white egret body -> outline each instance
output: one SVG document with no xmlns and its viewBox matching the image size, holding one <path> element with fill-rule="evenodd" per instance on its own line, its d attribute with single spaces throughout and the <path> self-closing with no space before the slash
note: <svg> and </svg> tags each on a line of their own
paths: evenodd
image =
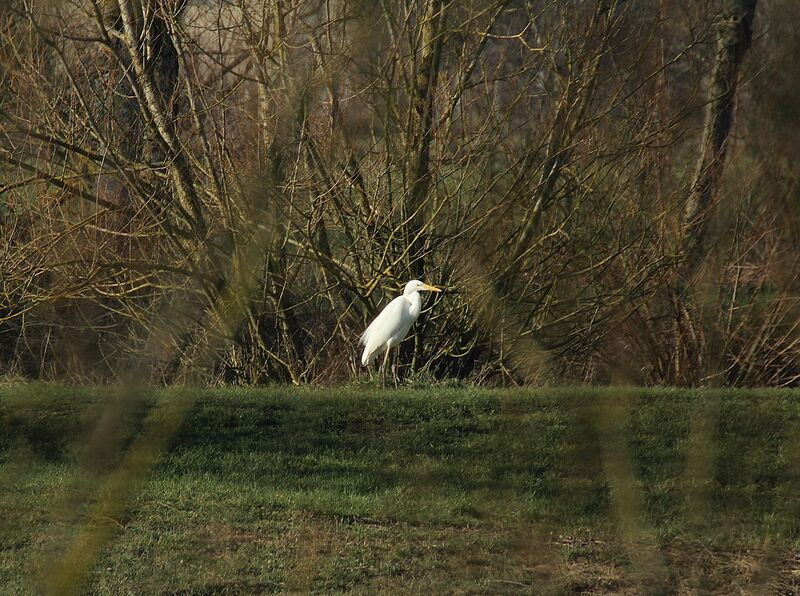
<svg viewBox="0 0 800 596">
<path fill-rule="evenodd" d="M 418 280 L 412 280 L 406 284 L 403 295 L 392 300 L 368 327 L 360 338 L 360 343 L 365 346 L 362 356 L 362 364 L 367 367 L 377 355 L 384 354 L 384 368 L 388 358 L 389 350 L 398 345 L 402 341 L 421 312 L 421 302 L 420 291 L 426 291 L 441 292 L 440 288 L 428 285 Z"/>
</svg>

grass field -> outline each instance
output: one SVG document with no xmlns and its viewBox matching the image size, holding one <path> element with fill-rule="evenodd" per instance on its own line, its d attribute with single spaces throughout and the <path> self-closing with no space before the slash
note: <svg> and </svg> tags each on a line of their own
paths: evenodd
<svg viewBox="0 0 800 596">
<path fill-rule="evenodd" d="M 340 389 L 180 390 L 144 393 L 33 384 L 0 385 L 0 592 L 12 594 L 77 590 L 98 594 L 318 592 L 549 593 L 794 593 L 800 589 L 800 393 L 787 391 L 696 391 L 619 389 L 497 390 L 438 388 L 379 391 L 368 386 Z"/>
</svg>

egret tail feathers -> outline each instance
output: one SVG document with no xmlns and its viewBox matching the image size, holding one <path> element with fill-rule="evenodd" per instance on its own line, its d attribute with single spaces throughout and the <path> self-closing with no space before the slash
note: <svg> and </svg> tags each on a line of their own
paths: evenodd
<svg viewBox="0 0 800 596">
<path fill-rule="evenodd" d="M 363 366 L 369 366 L 373 359 L 376 354 L 377 354 L 378 350 L 370 350 L 370 346 L 366 346 L 363 352 L 361 360 Z"/>
</svg>

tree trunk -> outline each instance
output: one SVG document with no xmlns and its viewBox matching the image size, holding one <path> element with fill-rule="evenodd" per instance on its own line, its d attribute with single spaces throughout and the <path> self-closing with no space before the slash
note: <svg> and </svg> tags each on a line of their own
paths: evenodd
<svg viewBox="0 0 800 596">
<path fill-rule="evenodd" d="M 752 27 L 757 0 L 727 0 L 725 10 L 720 16 L 716 57 L 708 91 L 706 123 L 700 153 L 684 209 L 680 253 L 681 261 L 678 267 L 676 285 L 673 296 L 676 320 L 674 360 L 672 373 L 675 381 L 697 384 L 702 366 L 703 339 L 693 322 L 690 288 L 692 281 L 706 258 L 708 250 L 708 227 L 724 170 L 729 138 L 735 115 L 735 100 L 741 64 L 752 40 Z"/>
<path fill-rule="evenodd" d="M 684 211 L 682 264 L 681 277 L 684 283 L 688 283 L 706 257 L 705 242 L 707 234 L 707 224 L 724 168 L 729 136 L 734 120 L 734 104 L 738 83 L 739 72 L 744 56 L 752 41 L 752 26 L 757 0 L 728 0 L 726 10 L 720 17 L 718 47 L 712 76 L 708 93 L 709 97 L 704 136 L 700 155 L 698 160 Z"/>
<path fill-rule="evenodd" d="M 408 151 L 413 157 L 409 179 L 410 183 L 409 192 L 404 202 L 402 211 L 405 224 L 405 239 L 408 246 L 409 270 L 411 278 L 421 279 L 425 277 L 425 254 L 427 247 L 425 229 L 425 205 L 430 189 L 430 152 L 433 139 L 433 122 L 435 93 L 443 41 L 444 4 L 442 0 L 428 0 L 425 7 L 425 12 L 421 26 L 421 43 L 418 68 L 414 82 L 412 99 L 414 112 L 414 129 L 409 138 Z M 422 353 L 422 334 L 418 332 L 415 337 L 412 365 L 412 370 L 416 369 Z M 420 330 L 425 322 L 420 321 L 417 325 Z"/>
<path fill-rule="evenodd" d="M 409 137 L 409 154 L 414 156 L 410 174 L 410 189 L 404 205 L 403 215 L 406 223 L 406 240 L 411 246 L 409 253 L 411 276 L 417 278 L 422 278 L 424 274 L 424 254 L 425 250 L 424 227 L 424 204 L 430 189 L 430 151 L 433 138 L 432 128 L 435 92 L 443 40 L 441 33 L 444 9 L 442 0 L 428 0 L 423 21 L 421 25 L 421 45 L 418 70 L 415 78 L 412 98 L 415 122 L 414 131 Z"/>
<path fill-rule="evenodd" d="M 300 384 L 304 360 L 301 327 L 297 320 L 294 308 L 296 301 L 288 286 L 289 266 L 284 241 L 289 225 L 284 210 L 272 203 L 272 236 L 265 248 L 267 252 L 267 289 L 274 303 L 277 326 L 286 355 L 284 367 L 292 383 Z M 306 99 L 301 93 L 294 112 L 288 108 L 288 103 L 277 112 L 283 116 L 283 123 L 270 135 L 270 118 L 275 109 L 270 100 L 269 77 L 266 66 L 267 56 L 259 53 L 256 57 L 259 75 L 258 87 L 259 95 L 259 165 L 271 188 L 278 195 L 271 200 L 278 201 L 287 179 L 286 164 L 289 143 L 295 131 L 301 127 L 304 117 Z M 290 59 L 285 42 L 287 36 L 285 8 L 277 4 L 274 17 L 274 40 L 283 78 L 290 65 Z M 288 79 L 282 78 L 284 89 L 289 89 Z"/>
</svg>

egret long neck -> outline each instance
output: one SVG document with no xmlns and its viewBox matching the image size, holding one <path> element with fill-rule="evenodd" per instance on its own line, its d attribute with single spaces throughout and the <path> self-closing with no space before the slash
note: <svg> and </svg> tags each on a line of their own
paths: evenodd
<svg viewBox="0 0 800 596">
<path fill-rule="evenodd" d="M 418 317 L 421 311 L 421 297 L 419 293 L 415 291 L 405 296 L 410 303 L 410 308 L 409 312 L 414 319 Z"/>
</svg>

